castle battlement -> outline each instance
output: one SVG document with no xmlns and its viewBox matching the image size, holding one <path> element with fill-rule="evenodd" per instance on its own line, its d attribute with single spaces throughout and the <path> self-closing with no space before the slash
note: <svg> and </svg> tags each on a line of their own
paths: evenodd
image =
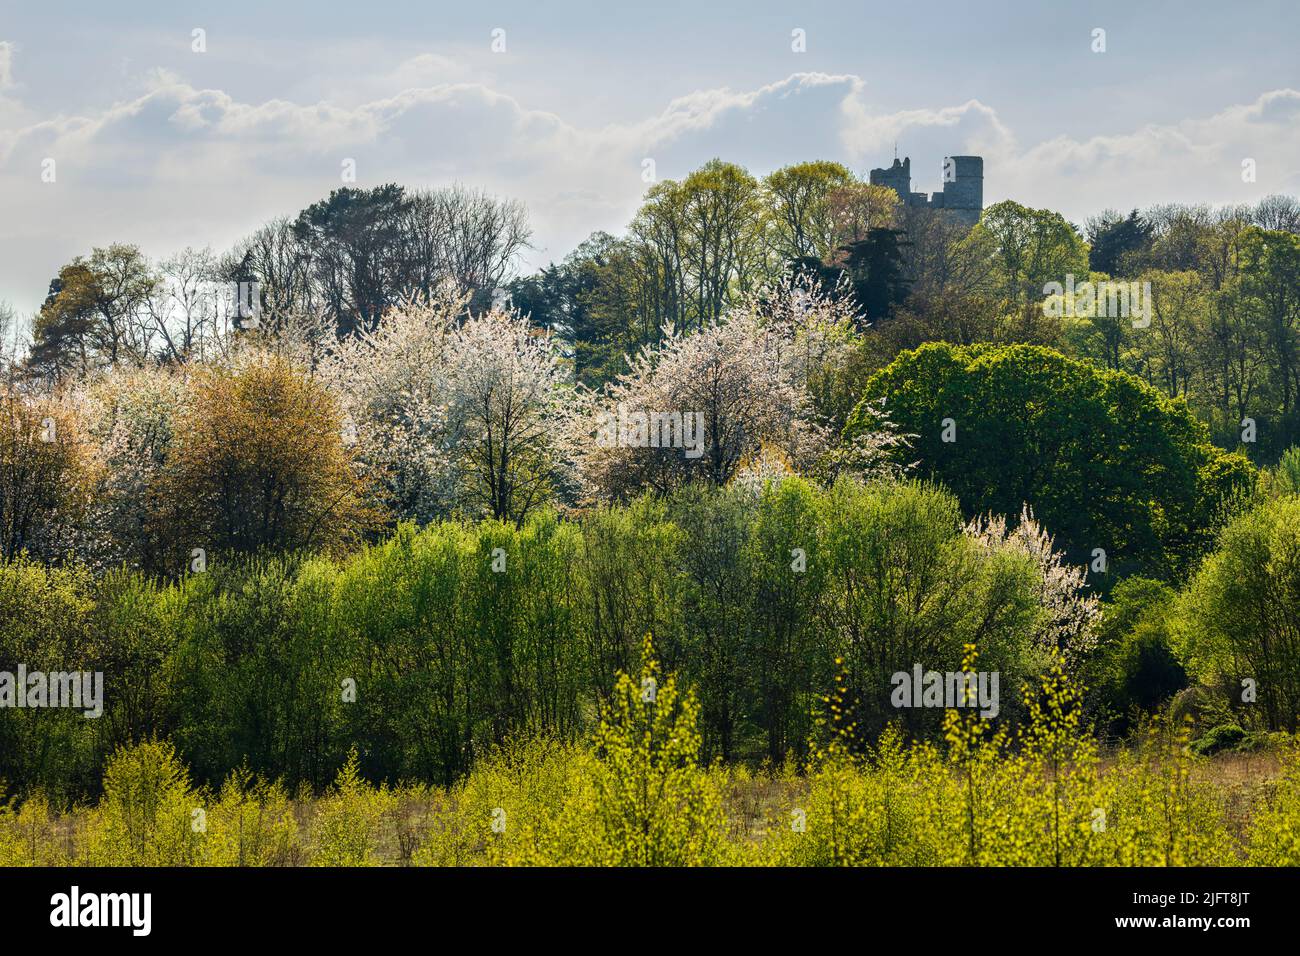
<svg viewBox="0 0 1300 956">
<path fill-rule="evenodd" d="M 983 158 L 978 156 L 952 156 L 944 159 L 942 191 L 929 194 L 911 191 L 910 158 L 894 159 L 892 167 L 872 169 L 869 174 L 870 184 L 891 187 L 907 207 L 946 210 L 970 226 L 978 222 L 982 210 L 983 196 Z"/>
</svg>

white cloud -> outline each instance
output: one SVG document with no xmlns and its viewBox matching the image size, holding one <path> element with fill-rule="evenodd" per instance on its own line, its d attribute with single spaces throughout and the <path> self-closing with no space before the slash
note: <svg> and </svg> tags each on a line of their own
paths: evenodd
<svg viewBox="0 0 1300 956">
<path fill-rule="evenodd" d="M 14 86 L 13 75 L 13 61 L 15 50 L 14 44 L 9 41 L 0 41 L 0 92 Z"/>
<path fill-rule="evenodd" d="M 986 176 L 994 180 L 998 192 L 1031 204 L 1063 209 L 1077 218 L 1107 206 L 1127 209 L 1162 202 L 1236 203 L 1254 201 L 1271 192 L 1300 192 L 1300 126 L 1295 119 L 1300 110 L 1300 92 L 1286 89 L 1266 92 L 1251 103 L 1235 105 L 1214 114 L 1170 124 L 1151 124 L 1123 134 L 1099 135 L 1083 140 L 1059 137 L 1038 144 L 1021 154 L 1010 156 L 1001 167 L 986 165 Z M 1256 182 L 1242 182 L 1242 161 L 1255 159 Z"/>
<path fill-rule="evenodd" d="M 7 214 L 0 226 L 0 296 L 33 309 L 60 263 L 96 244 L 134 241 L 156 256 L 186 245 L 225 246 L 272 216 L 292 213 L 337 187 L 342 159 L 356 159 L 359 186 L 395 181 L 414 187 L 460 181 L 526 201 L 537 231 L 535 261 L 560 258 L 594 229 L 620 230 L 642 195 L 641 160 L 654 157 L 660 177 L 678 177 L 715 155 L 742 163 L 758 174 L 785 163 L 812 158 L 842 159 L 860 172 L 891 159 L 894 143 L 914 158 L 914 189 L 939 189 L 939 163 L 944 154 L 977 153 L 986 156 L 986 202 L 1009 197 L 1061 210 L 1076 220 L 1105 206 L 1143 205 L 1169 199 L 1227 201 L 1298 187 L 1300 93 L 1281 89 L 1207 117 L 1082 140 L 1062 137 L 1023 149 L 992 106 L 978 102 L 889 113 L 869 104 L 866 84 L 858 76 L 803 72 L 752 90 L 706 89 L 671 100 L 661 113 L 630 122 L 596 126 L 529 106 L 483 82 L 464 82 L 457 61 L 425 54 L 398 64 L 382 78 L 390 93 L 355 102 L 241 101 L 221 90 L 197 88 L 175 74 L 156 70 L 141 94 L 96 113 L 15 122 L 0 143 L 0 190 Z M 1250 188 L 1240 183 L 1240 159 L 1256 157 L 1261 181 Z M 0 85 L 12 82 L 12 46 L 0 44 Z M 40 183 L 40 162 L 46 156 L 58 160 L 58 183 Z"/>
</svg>

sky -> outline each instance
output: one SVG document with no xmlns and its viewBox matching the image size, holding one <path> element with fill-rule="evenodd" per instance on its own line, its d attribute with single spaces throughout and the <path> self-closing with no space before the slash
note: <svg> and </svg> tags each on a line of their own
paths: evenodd
<svg viewBox="0 0 1300 956">
<path fill-rule="evenodd" d="M 1161 202 L 1247 203 L 1273 192 L 1300 193 L 1300 3 L 1250 2 L 944 2 L 613 2 L 259 2 L 38 3 L 0 0 L 0 298 L 30 315 L 62 264 L 109 242 L 132 242 L 153 257 L 208 244 L 219 252 L 276 215 L 291 215 L 342 185 L 430 187 L 458 182 L 526 202 L 534 232 L 527 270 L 562 258 L 595 229 L 621 233 L 640 203 L 648 158 L 658 179 L 679 178 L 715 156 L 741 164 L 758 177 L 791 162 L 832 158 L 860 173 L 910 155 L 915 191 L 939 190 L 944 155 L 984 155 L 986 205 L 1006 198 L 1059 211 L 1076 224 L 1107 207 L 1126 209 Z M 346 160 L 355 163 L 356 183 L 341 179 Z"/>
</svg>

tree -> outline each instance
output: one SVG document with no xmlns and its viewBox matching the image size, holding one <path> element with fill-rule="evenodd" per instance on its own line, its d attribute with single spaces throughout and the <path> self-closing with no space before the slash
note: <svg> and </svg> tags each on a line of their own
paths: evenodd
<svg viewBox="0 0 1300 956">
<path fill-rule="evenodd" d="M 95 367 L 126 362 L 141 364 L 150 358 L 157 329 L 149 311 L 149 302 L 158 292 L 159 278 L 136 246 L 116 244 L 93 250 L 89 259 L 78 257 L 62 268 L 53 281 L 33 328 L 33 347 L 28 361 L 34 369 L 52 379 L 71 371 L 85 374 Z"/>
<path fill-rule="evenodd" d="M 1241 250 L 1242 268 L 1240 281 L 1243 292 L 1259 319 L 1269 357 L 1269 368 L 1275 400 L 1280 402 L 1281 429 L 1277 440 L 1282 448 L 1300 436 L 1300 334 L 1300 236 L 1285 232 L 1272 232 L 1251 228 L 1244 237 Z"/>
<path fill-rule="evenodd" d="M 1034 309 L 1041 305 L 1045 284 L 1052 281 L 1063 282 L 1068 274 L 1083 276 L 1088 272 L 1086 246 L 1072 225 L 1057 213 L 1043 209 L 1030 209 L 1007 199 L 986 209 L 966 241 L 985 250 L 992 272 L 993 287 L 1006 304 L 1007 310 Z"/>
<path fill-rule="evenodd" d="M 94 360 L 92 332 L 96 319 L 93 302 L 93 275 L 85 263 L 78 260 L 61 268 L 58 275 L 51 281 L 47 297 L 33 325 L 33 344 L 28 356 L 28 367 L 52 381 L 73 370 L 86 375 Z"/>
<path fill-rule="evenodd" d="M 1187 686 L 1187 676 L 1173 651 L 1170 641 L 1178 595 L 1172 588 L 1158 580 L 1139 576 L 1130 576 L 1117 583 L 1109 594 L 1099 622 L 1097 651 L 1087 665 L 1086 684 L 1113 728 L 1123 731 L 1130 727 L 1129 712 L 1134 708 L 1149 712 L 1163 705 L 1175 694 Z"/>
<path fill-rule="evenodd" d="M 196 373 L 187 407 L 178 415 L 161 484 L 163 490 L 157 519 L 166 530 L 174 571 L 187 566 L 194 548 L 209 554 L 307 549 L 337 553 L 358 539 L 376 517 L 362 503 L 363 486 L 355 474 L 352 453 L 344 446 L 337 404 L 323 385 L 279 357 L 249 352 L 233 368 L 205 368 Z"/>
<path fill-rule="evenodd" d="M 1262 229 L 1300 234 L 1300 200 L 1295 197 L 1281 194 L 1273 194 L 1259 201 L 1252 211 L 1252 221 Z"/>
<path fill-rule="evenodd" d="M 340 336 L 373 329 L 386 310 L 409 298 L 429 299 L 448 285 L 476 310 L 486 309 L 507 279 L 531 234 L 523 204 L 457 185 L 442 189 L 409 191 L 393 183 L 369 189 L 343 188 L 303 210 L 294 220 L 277 219 L 241 242 L 224 258 L 222 270 L 229 280 L 260 282 L 268 323 L 277 325 L 280 316 L 307 315 L 323 310 Z"/>
<path fill-rule="evenodd" d="M 0 384 L 0 558 L 10 560 L 27 551 L 48 561 L 61 558 L 74 549 L 89 500 L 95 469 L 73 405 L 63 397 L 35 397 L 21 393 L 10 386 Z"/>
<path fill-rule="evenodd" d="M 1224 529 L 1215 552 L 1206 559 L 1180 600 L 1174 648 L 1190 674 L 1204 683 L 1225 685 L 1235 701 L 1249 699 L 1241 695 L 1253 690 L 1266 727 L 1294 732 L 1300 724 L 1300 498 L 1288 496 L 1264 503 L 1237 518 Z"/>
<path fill-rule="evenodd" d="M 892 228 L 902 211 L 898 195 L 892 188 L 855 181 L 838 185 L 828 191 L 825 202 L 831 240 L 830 248 L 820 253 L 822 257 L 829 257 L 835 248 L 862 240 L 872 228 Z"/>
<path fill-rule="evenodd" d="M 868 231 L 866 238 L 843 247 L 843 261 L 846 272 L 851 276 L 855 299 L 867 320 L 871 322 L 892 318 L 896 310 L 907 298 L 910 283 L 903 273 L 903 248 L 906 244 L 902 230 L 876 228 Z"/>
<path fill-rule="evenodd" d="M 596 389 L 626 369 L 625 357 L 646 344 L 657 341 L 666 307 L 663 275 L 652 249 L 633 239 L 618 239 L 604 232 L 593 233 L 560 263 L 510 285 L 512 307 L 528 316 L 534 324 L 553 332 L 560 341 L 577 382 Z"/>
<path fill-rule="evenodd" d="M 161 355 L 171 362 L 184 362 L 192 357 L 201 360 L 220 353 L 222 339 L 230 330 L 221 323 L 236 312 L 238 289 L 229 287 L 230 296 L 218 295 L 220 278 L 218 261 L 210 248 L 186 249 L 159 262 L 157 266 L 158 282 L 145 306 L 162 341 Z"/>
<path fill-rule="evenodd" d="M 758 183 L 742 167 L 714 159 L 679 182 L 665 180 L 652 186 L 630 229 L 637 242 L 649 249 L 664 288 L 662 321 L 678 327 L 701 327 L 720 318 L 727 306 L 759 284 L 765 251 L 761 242 L 763 211 Z"/>
<path fill-rule="evenodd" d="M 729 481 L 743 463 L 770 445 L 792 462 L 811 467 L 825 446 L 825 431 L 815 420 L 808 384 L 844 358 L 851 347 L 852 313 L 846 303 L 794 280 L 733 307 L 724 320 L 691 334 L 671 330 L 657 346 L 645 346 L 631 361 L 631 368 L 600 394 L 579 393 L 585 407 L 575 419 L 574 449 L 588 496 L 621 500 L 650 488 L 663 493 L 696 480 L 719 486 Z"/>
<path fill-rule="evenodd" d="M 1110 209 L 1088 222 L 1089 270 L 1116 277 L 1132 274 L 1141 263 L 1137 259 L 1150 245 L 1153 229 L 1135 209 L 1125 218 Z"/>
<path fill-rule="evenodd" d="M 382 314 L 394 304 L 404 285 L 400 257 L 400 224 L 410 205 L 403 188 L 392 183 L 365 191 L 348 187 L 332 191 L 327 199 L 316 202 L 300 213 L 293 226 L 296 239 L 312 250 L 311 259 L 316 280 L 322 291 L 324 304 L 337 321 L 340 335 L 373 328 Z"/>
<path fill-rule="evenodd" d="M 970 515 L 989 513 L 1014 520 L 1025 503 L 1064 546 L 1072 562 L 1091 562 L 1102 548 L 1113 573 L 1130 561 L 1163 575 L 1185 571 L 1206 545 L 1219 507 L 1252 478 L 1245 458 L 1210 446 L 1207 429 L 1178 400 L 1171 400 L 1129 374 L 1104 370 L 1034 345 L 960 347 L 935 342 L 903 354 L 866 384 L 863 401 L 883 400 L 888 413 L 903 431 L 917 436 L 907 453 L 919 459 L 920 474 L 945 482 Z M 869 423 L 856 413 L 845 428 L 846 440 Z"/>
<path fill-rule="evenodd" d="M 821 500 L 815 560 L 824 563 L 828 579 L 823 620 L 834 636 L 836 656 L 840 658 L 847 711 L 841 719 L 856 724 L 864 734 L 875 735 L 895 720 L 916 736 L 937 730 L 939 715 L 919 708 L 890 706 L 891 675 L 919 666 L 925 671 L 958 671 L 962 662 L 964 645 L 976 644 L 984 669 L 1000 672 L 1001 687 L 1011 687 L 1043 660 L 1032 641 L 1045 622 L 1037 598 L 1040 577 L 1031 559 L 1000 542 L 992 548 L 963 531 L 959 506 L 951 494 L 931 484 L 917 481 L 880 482 L 864 486 L 853 480 L 840 480 Z M 1001 703 L 1009 717 L 1011 705 L 1004 690 Z"/>
<path fill-rule="evenodd" d="M 465 321 L 450 333 L 447 351 L 449 379 L 449 417 L 458 440 L 454 451 L 462 474 L 462 486 L 467 503 L 499 519 L 522 523 L 529 511 L 551 500 L 566 484 L 563 445 L 568 430 L 562 401 L 566 380 L 555 341 L 515 312 L 494 309 Z"/>
<path fill-rule="evenodd" d="M 164 366 L 156 368 L 117 368 L 95 375 L 83 387 L 78 396 L 88 435 L 95 443 L 99 466 L 90 521 L 91 535 L 80 557 L 93 568 L 104 569 L 124 564 L 162 575 L 170 572 L 172 530 L 157 519 L 163 503 L 161 481 L 169 457 L 176 420 L 190 399 L 185 368 Z"/>
<path fill-rule="evenodd" d="M 854 185 L 856 181 L 851 172 L 838 162 L 816 161 L 796 164 L 777 169 L 762 181 L 763 195 L 770 216 L 767 240 L 770 250 L 780 262 L 805 257 L 828 258 L 841 241 L 837 233 L 837 223 L 830 199 L 836 190 Z"/>
<path fill-rule="evenodd" d="M 464 297 L 442 296 L 421 305 L 409 305 L 390 310 L 377 328 L 336 342 L 320 370 L 321 376 L 339 400 L 346 440 L 353 444 L 357 459 L 369 479 L 369 494 L 394 523 L 411 519 L 422 525 L 453 513 L 459 490 L 454 456 L 458 434 L 450 418 L 452 358 L 451 332 L 465 304 Z"/>
</svg>

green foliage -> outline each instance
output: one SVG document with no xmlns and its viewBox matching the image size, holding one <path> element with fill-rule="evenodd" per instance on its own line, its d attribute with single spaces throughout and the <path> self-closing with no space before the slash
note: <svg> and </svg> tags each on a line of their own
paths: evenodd
<svg viewBox="0 0 1300 956">
<path fill-rule="evenodd" d="M 1102 370 L 1043 348 L 1028 346 L 960 346 L 932 343 L 902 355 L 868 382 L 863 403 L 884 398 L 889 415 L 904 432 L 918 435 L 907 454 L 919 457 L 921 474 L 941 481 L 955 493 L 967 515 L 992 513 L 1014 519 L 1026 502 L 1078 562 L 1088 561 L 1094 548 L 1104 548 L 1113 572 L 1137 565 L 1161 575 L 1185 572 L 1209 542 L 1218 509 L 1236 487 L 1249 483 L 1250 467 L 1243 458 L 1218 451 L 1209 444 L 1206 430 L 1180 402 L 1172 401 L 1130 375 Z M 849 440 L 867 426 L 867 403 L 851 416 L 844 435 Z M 955 428 L 955 441 L 945 441 L 945 419 Z"/>
<path fill-rule="evenodd" d="M 1263 805 L 1255 808 L 1250 831 L 1247 862 L 1256 866 L 1300 866 L 1300 827 L 1296 824 L 1300 816 L 1300 747 L 1293 743 L 1284 756 L 1283 775 L 1271 787 Z"/>
<path fill-rule="evenodd" d="M 1154 579 L 1135 576 L 1120 581 L 1109 593 L 1098 629 L 1098 647 L 1086 668 L 1098 707 L 1106 713 L 1114 729 L 1123 732 L 1130 728 L 1133 710 L 1150 713 L 1187 685 L 1187 676 L 1171 645 L 1176 594 L 1168 585 Z"/>
<path fill-rule="evenodd" d="M 281 785 L 258 778 L 243 766 L 231 772 L 223 784 L 216 799 L 205 809 L 207 834 L 204 863 L 213 866 L 266 866 L 298 864 L 300 855 L 297 843 L 297 824 L 287 795 Z"/>
<path fill-rule="evenodd" d="M 699 691 L 703 758 L 786 760 L 806 756 L 814 701 L 829 690 L 838 656 L 849 661 L 853 711 L 872 734 L 897 714 L 888 702 L 889 675 L 917 664 L 950 670 L 966 642 L 976 642 L 1007 682 L 1040 666 L 1041 571 L 1010 548 L 981 546 L 964 533 L 955 500 L 932 485 L 844 480 L 828 490 L 800 478 L 779 477 L 717 489 L 687 488 L 663 502 L 648 498 L 567 521 L 541 512 L 520 526 L 492 520 L 400 528 L 392 538 L 343 560 L 289 556 L 222 560 L 168 585 L 122 570 L 99 579 L 19 562 L 0 564 L 0 603 L 18 623 L 0 636 L 7 660 L 105 671 L 105 715 L 89 721 L 77 711 L 0 710 L 4 772 L 19 794 L 38 786 L 60 804 L 95 794 L 100 763 L 114 747 L 155 736 L 172 739 L 200 782 L 216 789 L 237 769 L 319 791 L 329 784 L 355 742 L 368 778 L 454 784 L 484 755 L 519 734 L 575 741 L 590 735 L 622 672 L 637 668 L 642 639 L 651 634 L 666 666 Z M 933 711 L 907 713 L 907 732 L 938 737 L 939 717 Z"/>
<path fill-rule="evenodd" d="M 1246 739 L 1246 731 L 1236 724 L 1223 724 L 1215 727 L 1191 744 L 1192 750 L 1199 755 L 1208 756 L 1236 747 Z"/>
<path fill-rule="evenodd" d="M 787 865 L 940 865 L 995 866 L 1197 865 L 1231 863 L 1236 857 L 1221 796 L 1192 773 L 1204 764 L 1189 753 L 1185 736 L 1155 724 L 1138 753 L 1121 755 L 1115 769 L 1104 769 L 1081 723 L 1082 690 L 1058 664 L 1025 691 L 1028 719 L 1017 735 L 994 729 L 969 711 L 948 711 L 946 748 L 913 742 L 909 747 L 895 729 L 887 730 L 868 754 L 856 755 L 849 724 L 840 726 L 835 742 L 820 750 L 809 770 L 808 792 L 788 818 L 776 820 L 760 855 L 767 861 Z M 976 659 L 969 648 L 965 664 L 973 667 Z"/>
<path fill-rule="evenodd" d="M 372 788 L 361 777 L 357 750 L 353 748 L 339 771 L 332 788 L 318 803 L 312 826 L 313 842 L 311 864 L 315 866 L 376 866 L 386 823 L 396 804 L 395 794 L 384 786 Z"/>
<path fill-rule="evenodd" d="M 714 865 L 721 861 L 724 822 L 719 795 L 698 763 L 701 741 L 696 725 L 700 709 L 692 693 L 679 691 L 674 675 L 661 679 L 652 644 L 646 639 L 639 681 L 621 673 L 594 737 L 599 766 L 596 778 L 595 816 L 600 826 L 600 864 L 636 866 Z"/>
<path fill-rule="evenodd" d="M 1300 576 L 1300 498 L 1286 497 L 1262 503 L 1239 517 L 1221 532 L 1218 549 L 1207 558 L 1180 600 L 1175 650 L 1190 673 L 1204 683 L 1229 685 L 1248 711 L 1258 713 L 1269 729 L 1295 731 L 1300 715 Z M 1258 702 L 1249 702 L 1247 691 L 1254 689 Z"/>
<path fill-rule="evenodd" d="M 196 815 L 204 806 L 203 796 L 191 786 L 189 774 L 170 743 L 160 741 L 146 741 L 135 746 L 119 748 L 109 760 L 104 771 L 102 798 L 91 826 L 89 858 L 99 866 L 167 866 L 194 865 L 202 861 L 203 834 Z"/>
<path fill-rule="evenodd" d="M 1292 495 L 1300 495 L 1300 444 L 1289 448 L 1283 455 L 1274 472 L 1276 487 L 1281 494 Z"/>
<path fill-rule="evenodd" d="M 92 621 L 94 606 L 93 583 L 88 573 L 77 569 L 54 569 L 23 559 L 0 563 L 0 670 L 14 674 L 20 662 L 30 671 L 62 672 L 98 669 Z M 37 785 L 57 805 L 70 801 L 95 786 L 108 745 L 102 735 L 107 728 L 75 709 L 39 710 L 7 706 L 0 709 L 0 777 L 19 788 Z"/>
</svg>

